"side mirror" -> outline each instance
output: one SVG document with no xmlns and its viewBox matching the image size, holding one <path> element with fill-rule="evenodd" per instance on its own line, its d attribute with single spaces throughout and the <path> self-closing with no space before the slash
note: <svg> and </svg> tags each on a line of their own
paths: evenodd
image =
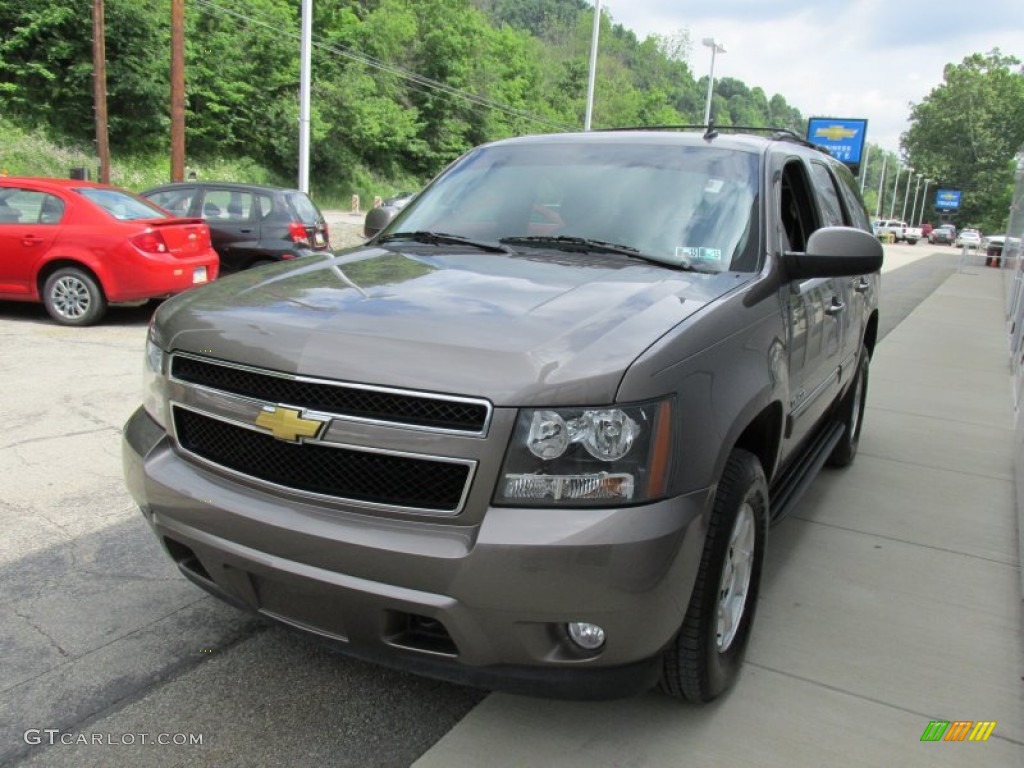
<svg viewBox="0 0 1024 768">
<path fill-rule="evenodd" d="M 884 251 L 881 244 L 873 234 L 852 227 L 827 227 L 814 231 L 808 239 L 806 253 L 785 252 L 782 257 L 782 265 L 789 280 L 799 280 L 823 277 L 853 276 L 877 272 L 882 267 Z"/>
<path fill-rule="evenodd" d="M 390 206 L 379 206 L 371 209 L 367 214 L 364 221 L 364 235 L 368 240 L 380 233 L 391 221 L 396 216 L 400 209 Z"/>
</svg>

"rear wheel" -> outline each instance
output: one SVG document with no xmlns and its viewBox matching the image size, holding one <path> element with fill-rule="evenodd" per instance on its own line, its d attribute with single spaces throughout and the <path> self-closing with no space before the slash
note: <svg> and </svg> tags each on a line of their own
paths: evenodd
<svg viewBox="0 0 1024 768">
<path fill-rule="evenodd" d="M 82 270 L 72 267 L 64 267 L 56 271 L 46 279 L 43 292 L 43 302 L 48 313 L 60 324 L 75 326 L 85 326 L 97 322 L 106 312 L 107 302 L 102 290 L 95 280 Z"/>
<path fill-rule="evenodd" d="M 768 490 L 761 464 L 752 453 L 736 449 L 730 455 L 718 486 L 697 578 L 685 618 L 678 635 L 664 653 L 661 688 L 671 695 L 697 703 L 709 701 L 727 690 L 735 680 L 741 665 L 754 616 L 764 555 L 768 514 Z"/>
</svg>

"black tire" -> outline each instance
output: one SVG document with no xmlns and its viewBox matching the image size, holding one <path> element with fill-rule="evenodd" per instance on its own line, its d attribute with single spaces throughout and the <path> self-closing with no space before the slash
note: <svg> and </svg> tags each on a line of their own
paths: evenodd
<svg viewBox="0 0 1024 768">
<path fill-rule="evenodd" d="M 65 267 L 57 270 L 46 279 L 43 291 L 43 302 L 46 309 L 53 319 L 64 325 L 75 326 L 85 326 L 93 324 L 103 317 L 107 309 L 107 300 L 102 290 L 94 278 L 84 271 L 73 267 Z"/>
<path fill-rule="evenodd" d="M 836 419 L 845 426 L 843 436 L 834 448 L 827 461 L 831 467 L 844 467 L 850 465 L 856 457 L 862 425 L 867 393 L 870 356 L 865 348 L 861 353 L 855 378 L 839 407 Z"/>
<path fill-rule="evenodd" d="M 698 703 L 710 701 L 733 685 L 741 666 L 755 613 L 765 549 L 769 503 L 768 488 L 760 462 L 752 453 L 735 449 L 730 455 L 715 493 L 715 499 L 696 582 L 680 631 L 663 654 L 661 689 L 672 696 Z M 726 626 L 719 623 L 720 607 L 731 608 L 732 621 Z"/>
</svg>

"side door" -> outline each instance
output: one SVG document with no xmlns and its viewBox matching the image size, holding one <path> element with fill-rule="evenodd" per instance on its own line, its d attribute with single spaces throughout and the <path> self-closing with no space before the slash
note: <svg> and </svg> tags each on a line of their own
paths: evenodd
<svg viewBox="0 0 1024 768">
<path fill-rule="evenodd" d="M 0 293 L 12 296 L 32 296 L 36 290 L 35 279 L 39 266 L 56 240 L 65 210 L 65 204 L 60 198 L 46 192 L 20 187 L 0 187 L 0 275 Z"/>
<path fill-rule="evenodd" d="M 791 283 L 784 292 L 787 314 L 790 388 L 789 417 L 784 435 L 790 450 L 806 437 L 828 409 L 838 393 L 844 305 L 838 278 L 815 278 Z M 784 247 L 795 252 L 806 252 L 807 240 L 812 232 L 824 225 L 822 208 L 814 190 L 809 164 L 794 156 L 784 165 L 778 197 L 780 206 L 779 217 L 784 233 Z"/>
<path fill-rule="evenodd" d="M 209 226 L 213 246 L 220 256 L 222 271 L 238 271 L 246 268 L 261 257 L 257 247 L 260 230 L 253 192 L 210 185 L 204 189 L 200 214 Z"/>
<path fill-rule="evenodd" d="M 861 338 L 863 334 L 863 314 L 864 306 L 863 295 L 856 290 L 858 278 L 834 278 L 833 317 L 840 350 L 838 365 L 841 386 L 853 372 Z M 843 203 L 836 179 L 830 167 L 819 161 L 811 161 L 811 170 L 814 188 L 825 226 L 854 226 Z"/>
<path fill-rule="evenodd" d="M 848 335 L 844 340 L 842 379 L 844 385 L 851 378 L 856 366 L 856 356 L 859 352 L 871 309 L 877 301 L 878 281 L 877 275 L 861 275 L 847 279 L 846 286 L 849 318 Z M 834 166 L 837 187 L 843 206 L 844 223 L 849 226 L 870 232 L 870 216 L 863 202 L 854 176 L 844 165 Z"/>
</svg>

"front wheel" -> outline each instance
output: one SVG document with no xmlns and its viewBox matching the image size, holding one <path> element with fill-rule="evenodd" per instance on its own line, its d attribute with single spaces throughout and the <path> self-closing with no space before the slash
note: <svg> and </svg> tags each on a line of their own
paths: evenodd
<svg viewBox="0 0 1024 768">
<path fill-rule="evenodd" d="M 857 453 L 866 400 L 870 357 L 867 349 L 863 349 L 859 358 L 855 379 L 840 405 L 837 418 L 844 427 L 843 436 L 835 446 L 828 459 L 828 465 L 836 467 L 845 467 L 852 463 Z"/>
<path fill-rule="evenodd" d="M 738 676 L 754 616 L 764 556 L 769 505 L 767 483 L 759 460 L 748 451 L 734 450 L 730 455 L 715 493 L 715 499 L 695 586 L 679 633 L 664 653 L 660 688 L 671 695 L 697 703 L 710 701 L 729 688 Z"/>
<path fill-rule="evenodd" d="M 55 271 L 45 282 L 43 293 L 43 302 L 48 313 L 59 323 L 72 326 L 85 326 L 97 322 L 106 312 L 107 302 L 102 290 L 96 281 L 84 271 L 73 267 L 65 267 Z"/>
</svg>

